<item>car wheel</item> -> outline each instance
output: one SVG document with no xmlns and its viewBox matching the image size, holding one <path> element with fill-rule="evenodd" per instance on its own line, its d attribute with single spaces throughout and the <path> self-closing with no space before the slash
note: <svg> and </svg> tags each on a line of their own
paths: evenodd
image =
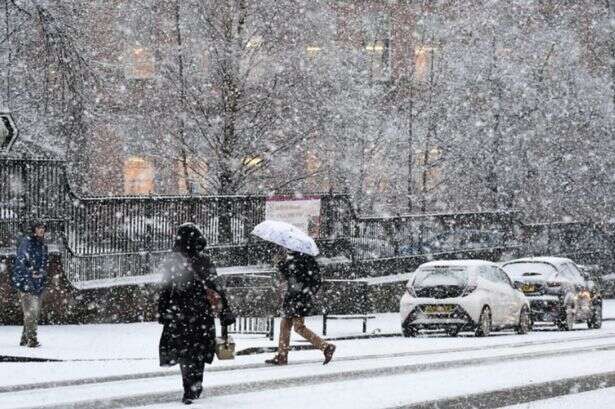
<svg viewBox="0 0 615 409">
<path fill-rule="evenodd" d="M 455 326 L 453 327 L 449 327 L 446 329 L 446 333 L 450 336 L 453 337 L 457 337 L 459 333 L 461 328 L 459 326 Z"/>
<path fill-rule="evenodd" d="M 416 337 L 418 334 L 418 329 L 412 326 L 405 326 L 403 327 L 402 328 L 402 333 L 404 337 Z"/>
<path fill-rule="evenodd" d="M 482 311 L 479 320 L 478 325 L 475 331 L 475 335 L 478 337 L 486 337 L 490 335 L 492 324 L 490 308 L 487 306 L 485 306 Z"/>
<path fill-rule="evenodd" d="M 592 317 L 588 320 L 587 325 L 588 323 L 588 328 L 593 329 L 600 329 L 602 326 L 602 305 L 598 304 L 593 309 L 592 313 Z"/>
<path fill-rule="evenodd" d="M 526 306 L 523 306 L 520 313 L 519 322 L 518 326 L 515 329 L 517 333 L 521 335 L 526 334 L 531 331 L 532 325 L 529 310 Z"/>
</svg>

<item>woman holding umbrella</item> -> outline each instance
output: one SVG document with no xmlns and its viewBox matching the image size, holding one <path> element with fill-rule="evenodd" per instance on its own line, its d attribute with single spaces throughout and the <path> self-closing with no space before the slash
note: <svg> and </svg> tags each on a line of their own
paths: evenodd
<svg viewBox="0 0 615 409">
<path fill-rule="evenodd" d="M 287 365 L 291 329 L 307 340 L 315 347 L 324 353 L 324 365 L 330 362 L 336 349 L 335 345 L 326 342 L 306 327 L 303 318 L 311 314 L 313 307 L 313 297 L 319 289 L 321 284 L 321 278 L 319 268 L 315 258 L 319 251 L 313 239 L 295 227 L 284 222 L 266 221 L 255 227 L 253 234 L 263 239 L 279 245 L 285 249 L 283 259 L 277 266 L 281 276 L 280 287 L 286 287 L 283 303 L 283 315 L 280 326 L 278 353 L 271 359 L 264 361 L 268 364 L 277 365 Z"/>
<path fill-rule="evenodd" d="M 158 307 L 159 322 L 164 325 L 159 348 L 160 366 L 170 366 L 180 363 L 184 392 L 182 402 L 188 404 L 200 397 L 205 363 L 212 363 L 215 352 L 215 340 L 216 336 L 214 317 L 219 310 L 221 325 L 225 326 L 234 323 L 235 318 L 229 307 L 222 287 L 217 283 L 215 266 L 203 252 L 206 242 L 197 226 L 187 222 L 179 227 L 176 236 L 173 252 L 162 264 L 163 282 Z"/>
</svg>

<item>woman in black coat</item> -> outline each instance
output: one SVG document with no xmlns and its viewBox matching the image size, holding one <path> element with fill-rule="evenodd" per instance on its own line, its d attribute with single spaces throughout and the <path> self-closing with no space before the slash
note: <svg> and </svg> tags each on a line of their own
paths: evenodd
<svg viewBox="0 0 615 409">
<path fill-rule="evenodd" d="M 215 341 L 216 337 L 214 315 L 218 305 L 211 305 L 219 300 L 222 304 L 221 325 L 231 325 L 234 321 L 234 317 L 228 306 L 223 289 L 216 281 L 217 276 L 214 264 L 203 253 L 206 243 L 200 231 L 194 224 L 188 223 L 179 227 L 173 252 L 162 264 L 163 280 L 158 306 L 159 322 L 164 325 L 159 348 L 160 366 L 170 366 L 180 363 L 184 392 L 182 401 L 187 404 L 200 397 L 205 363 L 211 364 L 215 353 Z"/>
</svg>

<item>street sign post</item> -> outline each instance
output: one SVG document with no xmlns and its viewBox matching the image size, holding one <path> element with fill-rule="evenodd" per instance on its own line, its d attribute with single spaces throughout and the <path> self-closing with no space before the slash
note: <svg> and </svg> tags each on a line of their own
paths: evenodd
<svg viewBox="0 0 615 409">
<path fill-rule="evenodd" d="M 0 112 L 0 153 L 8 153 L 18 136 L 18 132 L 11 114 L 7 112 Z"/>
</svg>

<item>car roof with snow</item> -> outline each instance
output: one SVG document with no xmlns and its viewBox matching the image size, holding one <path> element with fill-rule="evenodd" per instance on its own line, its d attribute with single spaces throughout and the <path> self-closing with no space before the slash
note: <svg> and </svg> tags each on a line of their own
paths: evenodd
<svg viewBox="0 0 615 409">
<path fill-rule="evenodd" d="M 513 260 L 506 262 L 503 266 L 516 263 L 530 263 L 534 262 L 539 263 L 546 263 L 554 265 L 560 265 L 566 263 L 574 263 L 573 261 L 567 258 L 559 257 L 528 257 L 526 258 L 522 258 Z"/>
<path fill-rule="evenodd" d="M 489 261 L 481 260 L 443 260 L 441 261 L 433 261 L 422 264 L 419 268 L 426 267 L 439 267 L 437 266 L 446 267 L 475 267 L 488 265 L 493 266 L 498 266 L 494 263 Z"/>
</svg>

